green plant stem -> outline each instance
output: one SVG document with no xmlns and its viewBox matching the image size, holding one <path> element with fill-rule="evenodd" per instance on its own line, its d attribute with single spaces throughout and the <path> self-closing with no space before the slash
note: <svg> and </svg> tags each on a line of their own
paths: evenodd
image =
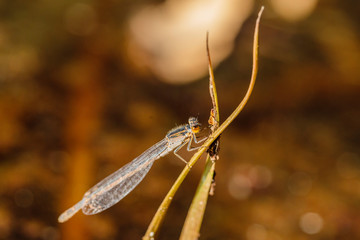
<svg viewBox="0 0 360 240">
<path fill-rule="evenodd" d="M 210 189 L 213 179 L 215 168 L 215 162 L 218 157 L 217 152 L 213 152 L 211 156 L 208 152 L 205 168 L 193 199 L 190 207 L 180 236 L 180 240 L 194 239 L 198 238 L 206 207 Z M 208 57 L 209 73 L 209 91 L 213 106 L 210 112 L 209 122 L 211 126 L 211 131 L 212 133 L 218 128 L 219 124 L 219 111 L 218 100 L 213 70 L 211 60 L 209 46 L 209 35 L 207 32 L 206 45 L 207 53 Z M 215 144 L 219 144 L 219 139 L 217 139 L 218 142 Z"/>
<path fill-rule="evenodd" d="M 160 206 L 154 216 L 147 230 L 143 239 L 154 239 L 155 236 L 162 222 L 170 204 L 176 192 L 187 175 L 192 167 L 202 155 L 216 139 L 230 124 L 242 110 L 248 101 L 253 89 L 257 75 L 258 67 L 257 63 L 258 59 L 258 35 L 260 18 L 263 11 L 264 7 L 262 7 L 259 13 L 257 18 L 254 37 L 253 56 L 253 66 L 251 80 L 247 92 L 245 96 L 241 102 L 233 112 L 219 127 L 215 132 L 211 134 L 208 138 L 195 154 L 192 157 L 175 182 L 162 202 Z"/>
<path fill-rule="evenodd" d="M 213 179 L 213 175 L 215 170 L 215 162 L 212 161 L 208 155 L 204 171 L 192 202 L 189 210 L 180 236 L 180 240 L 194 239 L 198 239 L 201 226 L 203 219 L 204 214 L 206 207 L 209 194 L 209 190 Z"/>
<path fill-rule="evenodd" d="M 212 100 L 213 110 L 210 114 L 210 118 L 214 118 L 215 122 L 210 122 L 213 128 L 212 129 L 212 133 L 219 125 L 219 120 L 220 122 L 219 115 L 219 109 L 217 93 L 216 88 L 214 75 L 211 58 L 210 54 L 209 43 L 209 33 L 207 33 L 206 42 L 206 47 L 208 59 L 209 77 L 209 88 L 210 96 Z"/>
</svg>

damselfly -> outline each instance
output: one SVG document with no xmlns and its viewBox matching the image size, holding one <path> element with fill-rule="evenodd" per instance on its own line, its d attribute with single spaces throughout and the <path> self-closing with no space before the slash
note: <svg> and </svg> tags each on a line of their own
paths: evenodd
<svg viewBox="0 0 360 240">
<path fill-rule="evenodd" d="M 81 209 L 85 215 L 97 214 L 112 206 L 118 202 L 123 198 L 137 186 L 148 172 L 155 160 L 166 155 L 171 151 L 183 161 L 187 163 L 177 152 L 177 151 L 188 143 L 187 150 L 190 151 L 196 149 L 191 147 L 192 140 L 193 142 L 198 143 L 203 140 L 198 141 L 195 135 L 200 131 L 200 125 L 197 119 L 193 117 L 190 117 L 187 124 L 176 127 L 168 132 L 164 139 L 154 145 L 132 161 L 121 168 L 98 183 L 90 189 L 84 194 L 83 199 L 67 210 L 59 216 L 58 221 L 62 222 L 66 221 Z"/>
</svg>

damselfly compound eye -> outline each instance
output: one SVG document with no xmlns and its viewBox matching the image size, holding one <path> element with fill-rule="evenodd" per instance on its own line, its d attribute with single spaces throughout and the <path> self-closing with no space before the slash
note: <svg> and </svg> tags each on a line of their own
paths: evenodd
<svg viewBox="0 0 360 240">
<path fill-rule="evenodd" d="M 195 127 L 196 126 L 200 126 L 200 124 L 197 119 L 198 118 L 192 117 L 190 117 L 188 121 L 191 128 Z"/>
</svg>

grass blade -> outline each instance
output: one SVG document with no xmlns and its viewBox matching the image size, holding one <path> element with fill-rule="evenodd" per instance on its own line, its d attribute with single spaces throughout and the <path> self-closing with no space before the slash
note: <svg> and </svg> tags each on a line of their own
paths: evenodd
<svg viewBox="0 0 360 240">
<path fill-rule="evenodd" d="M 193 155 L 188 164 L 183 170 L 171 188 L 159 207 L 150 224 L 143 238 L 145 240 L 154 239 L 157 232 L 160 227 L 175 194 L 178 189 L 185 178 L 189 172 L 191 167 L 195 164 L 200 157 L 230 124 L 237 116 L 242 110 L 248 101 L 252 92 L 256 79 L 258 68 L 258 35 L 260 18 L 263 11 L 265 7 L 262 7 L 259 13 L 257 18 L 254 36 L 253 57 L 253 65 L 252 74 L 248 90 L 244 98 L 233 112 L 208 138 L 194 155 Z M 197 214 L 197 218 L 201 219 L 200 223 L 202 222 L 202 218 L 204 210 L 200 209 L 199 214 Z M 199 234 L 197 230 L 197 234 L 193 234 L 193 238 L 190 237 L 185 239 L 198 239 Z M 197 202 L 200 203 L 201 201 L 201 195 L 194 197 L 198 199 Z M 208 174 L 204 180 L 204 184 L 210 175 Z M 205 172 L 207 168 L 211 173 L 211 168 L 205 167 Z M 208 190 L 204 187 L 204 191 L 206 190 L 206 194 L 208 194 Z M 203 192 L 201 188 L 197 193 Z M 203 209 L 205 209 L 206 204 L 205 203 Z M 205 183 L 203 186 L 207 186 Z M 215 112 L 214 115 L 215 118 Z"/>
</svg>

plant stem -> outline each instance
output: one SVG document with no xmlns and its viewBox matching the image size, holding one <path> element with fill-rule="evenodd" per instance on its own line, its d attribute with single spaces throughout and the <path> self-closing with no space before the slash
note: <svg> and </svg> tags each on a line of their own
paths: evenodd
<svg viewBox="0 0 360 240">
<path fill-rule="evenodd" d="M 258 68 L 258 35 L 260 18 L 264 8 L 263 6 L 259 12 L 256 24 L 254 36 L 253 57 L 253 66 L 251 79 L 246 95 L 234 111 L 209 137 L 199 149 L 192 157 L 175 182 L 162 202 L 160 206 L 154 216 L 143 238 L 145 240 L 154 238 L 162 222 L 170 204 L 176 192 L 194 164 L 195 164 L 200 157 L 230 124 L 234 120 L 244 107 L 248 101 L 253 89 L 256 79 Z"/>
</svg>

